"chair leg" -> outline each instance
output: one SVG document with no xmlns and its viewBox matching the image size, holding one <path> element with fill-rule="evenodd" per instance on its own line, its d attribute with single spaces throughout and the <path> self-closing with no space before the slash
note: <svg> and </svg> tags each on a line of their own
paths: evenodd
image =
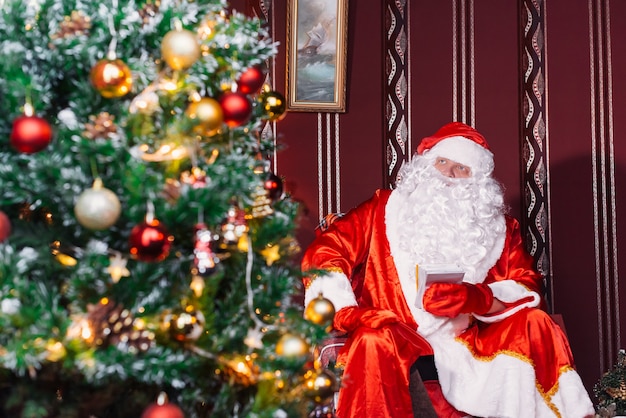
<svg viewBox="0 0 626 418">
<path fill-rule="evenodd" d="M 424 384 L 417 368 L 412 368 L 409 378 L 409 390 L 412 402 L 413 416 L 416 418 L 438 418 Z"/>
</svg>

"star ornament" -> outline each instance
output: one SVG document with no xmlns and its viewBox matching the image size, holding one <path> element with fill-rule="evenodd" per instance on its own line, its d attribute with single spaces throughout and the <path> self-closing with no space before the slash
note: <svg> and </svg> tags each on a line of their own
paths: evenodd
<svg viewBox="0 0 626 418">
<path fill-rule="evenodd" d="M 276 261 L 278 261 L 281 257 L 279 253 L 280 247 L 279 245 L 275 245 L 269 244 L 264 250 L 260 251 L 260 253 L 265 259 L 267 265 L 270 266 Z"/>
<path fill-rule="evenodd" d="M 258 327 L 253 328 L 249 329 L 248 333 L 243 342 L 249 347 L 255 349 L 259 349 L 263 348 L 263 341 L 262 343 L 263 335 L 263 331 Z"/>
<path fill-rule="evenodd" d="M 127 277 L 130 275 L 130 271 L 126 268 L 127 260 L 126 258 L 122 257 L 120 253 L 116 253 L 114 256 L 110 257 L 110 264 L 106 271 L 110 274 L 112 279 L 114 283 L 118 283 L 122 277 Z"/>
</svg>

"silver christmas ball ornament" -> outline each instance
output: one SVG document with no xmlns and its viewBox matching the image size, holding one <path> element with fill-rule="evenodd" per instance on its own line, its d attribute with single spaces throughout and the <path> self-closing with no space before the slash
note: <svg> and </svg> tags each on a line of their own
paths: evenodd
<svg viewBox="0 0 626 418">
<path fill-rule="evenodd" d="M 103 230 L 108 228 L 115 224 L 119 217 L 121 212 L 121 205 L 119 200 L 115 193 L 104 187 L 100 178 L 97 178 L 94 182 L 92 187 L 84 191 L 78 198 L 74 207 L 74 213 L 79 223 L 86 228 L 93 230 Z"/>
</svg>

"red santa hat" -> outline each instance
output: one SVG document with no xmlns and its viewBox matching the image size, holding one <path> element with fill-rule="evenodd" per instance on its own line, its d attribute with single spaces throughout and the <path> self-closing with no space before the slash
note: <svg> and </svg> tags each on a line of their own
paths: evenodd
<svg viewBox="0 0 626 418">
<path fill-rule="evenodd" d="M 472 127 L 460 122 L 453 122 L 445 125 L 438 130 L 434 135 L 423 138 L 417 148 L 417 153 L 421 155 L 428 153 L 438 157 L 446 158 L 465 165 L 471 168 L 473 173 L 482 172 L 491 173 L 494 166 L 493 155 L 484 136 L 477 131 Z"/>
</svg>

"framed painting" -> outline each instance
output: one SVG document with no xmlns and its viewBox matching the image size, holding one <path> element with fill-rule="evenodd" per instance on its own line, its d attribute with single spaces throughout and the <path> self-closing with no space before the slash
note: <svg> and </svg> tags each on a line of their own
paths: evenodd
<svg viewBox="0 0 626 418">
<path fill-rule="evenodd" d="M 288 0 L 287 49 L 287 105 L 289 111 L 332 112 L 346 112 L 346 73 L 348 0 Z"/>
</svg>

